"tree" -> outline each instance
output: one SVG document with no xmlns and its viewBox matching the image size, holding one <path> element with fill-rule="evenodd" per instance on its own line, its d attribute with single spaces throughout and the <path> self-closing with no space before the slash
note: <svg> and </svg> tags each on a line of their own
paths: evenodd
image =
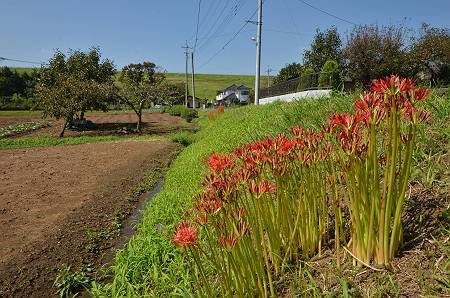
<svg viewBox="0 0 450 298">
<path fill-rule="evenodd" d="M 448 28 L 442 28 L 430 27 L 428 24 L 424 23 L 417 38 L 413 38 L 412 55 L 417 64 L 418 70 L 429 74 L 431 81 L 435 83 L 440 80 L 446 83 L 450 82 L 449 70 L 450 66 L 450 32 Z"/>
<path fill-rule="evenodd" d="M 287 81 L 291 79 L 297 78 L 301 76 L 302 68 L 301 64 L 293 62 L 294 63 L 287 64 L 280 70 L 278 74 L 274 79 L 273 83 L 276 84 L 281 83 Z"/>
<path fill-rule="evenodd" d="M 358 83 L 365 85 L 374 79 L 393 74 L 395 74 L 406 77 L 410 76 L 414 74 L 413 66 L 411 62 L 408 50 L 405 45 L 406 41 L 406 30 L 401 26 L 386 26 L 380 27 L 377 25 L 361 25 L 353 29 L 349 35 L 344 50 L 344 56 L 346 69 L 350 77 Z"/>
<path fill-rule="evenodd" d="M 327 60 L 334 60 L 341 64 L 342 58 L 342 44 L 341 39 L 336 27 L 332 27 L 323 32 L 317 29 L 310 50 L 305 50 L 303 54 L 304 65 L 308 66 L 314 69 L 315 72 L 319 72 Z"/>
<path fill-rule="evenodd" d="M 109 103 L 113 97 L 113 79 L 112 77 L 115 72 L 115 68 L 112 62 L 107 59 L 100 61 L 101 54 L 98 48 L 91 48 L 88 52 L 74 51 L 70 51 L 68 58 L 64 53 L 57 51 L 51 59 L 48 64 L 41 67 L 39 81 L 36 87 L 36 96 L 42 109 L 45 117 L 54 117 L 57 119 L 64 119 L 64 125 L 59 137 L 63 137 L 66 127 L 69 122 L 73 121 L 76 116 L 83 118 L 85 110 L 101 110 L 106 111 Z"/>
<path fill-rule="evenodd" d="M 162 104 L 173 106 L 174 105 L 180 104 L 184 104 L 185 98 L 185 84 L 183 83 L 174 83 L 166 82 L 166 90 L 167 92 L 164 97 L 162 101 Z"/>
<path fill-rule="evenodd" d="M 340 73 L 340 67 L 338 63 L 336 61 L 332 60 L 328 60 L 323 66 L 319 78 L 319 86 L 326 87 L 331 87 L 334 89 L 338 89 L 341 85 L 342 83 Z"/>
<path fill-rule="evenodd" d="M 18 94 L 25 95 L 25 87 L 26 87 L 25 83 L 26 73 L 24 75 L 20 75 L 17 71 L 13 71 L 8 67 L 0 67 L 0 96 L 5 97 L 10 97 L 17 93 Z"/>
<path fill-rule="evenodd" d="M 150 104 L 154 105 L 155 104 L 169 98 L 172 90 L 174 89 L 167 82 L 163 72 L 158 71 L 156 64 L 149 62 L 142 62 L 144 63 L 130 64 L 123 68 L 119 78 L 120 90 L 118 94 L 119 100 L 130 107 L 136 114 L 138 118 L 136 128 L 139 132 L 141 130 L 142 116 L 142 110 Z"/>
<path fill-rule="evenodd" d="M 297 91 L 302 91 L 310 88 L 317 85 L 316 84 L 317 80 L 316 82 L 315 72 L 313 68 L 309 67 L 305 67 L 300 78 L 300 81 L 297 88 Z"/>
</svg>

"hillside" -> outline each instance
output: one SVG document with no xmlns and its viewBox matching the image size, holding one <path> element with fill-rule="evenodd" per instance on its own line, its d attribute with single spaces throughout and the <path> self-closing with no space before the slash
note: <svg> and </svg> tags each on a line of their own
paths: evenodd
<svg viewBox="0 0 450 298">
<path fill-rule="evenodd" d="M 220 90 L 230 85 L 234 84 L 238 85 L 243 84 L 253 89 L 254 87 L 254 76 L 250 75 L 234 75 L 212 74 L 196 74 L 196 97 L 203 98 L 214 99 L 218 90 Z M 166 73 L 167 77 L 169 81 L 176 82 L 184 82 L 184 73 Z M 34 68 L 12 68 L 19 72 L 31 72 Z M 261 86 L 267 86 L 267 77 L 262 75 L 261 80 Z M 192 79 L 189 75 L 189 91 L 192 87 Z"/>
</svg>

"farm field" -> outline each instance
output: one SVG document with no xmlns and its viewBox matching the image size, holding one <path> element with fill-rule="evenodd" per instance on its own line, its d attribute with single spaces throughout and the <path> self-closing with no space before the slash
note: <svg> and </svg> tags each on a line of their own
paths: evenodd
<svg viewBox="0 0 450 298">
<path fill-rule="evenodd" d="M 178 149 L 178 144 L 166 141 L 125 141 L 119 142 L 90 144 L 67 146 L 6 150 L 0 150 L 0 179 L 2 187 L 0 193 L 0 235 L 0 272 L 3 295 L 19 297 L 50 297 L 49 293 L 55 293 L 52 283 L 61 264 L 69 264 L 75 267 L 89 264 L 95 269 L 105 261 L 105 252 L 115 244 L 113 240 L 118 234 L 112 225 L 120 223 L 124 216 L 133 209 L 136 201 L 126 199 L 149 171 L 158 173 L 165 168 Z M 111 233 L 104 238 L 105 233 Z"/>
<path fill-rule="evenodd" d="M 134 129 L 136 125 L 136 114 L 129 112 L 111 112 L 107 113 L 95 112 L 86 113 L 86 119 L 94 122 L 95 126 L 92 130 L 82 131 L 66 130 L 65 137 L 96 136 L 121 135 L 118 130 L 125 128 L 130 129 Z M 187 129 L 192 126 L 186 123 L 183 119 L 166 114 L 156 113 L 143 113 L 143 121 L 142 134 L 153 134 L 160 135 L 170 133 L 182 129 Z M 50 136 L 57 137 L 62 128 L 63 120 L 48 119 L 49 126 L 41 128 L 37 130 L 21 133 L 15 137 L 31 136 L 36 137 Z M 28 115 L 24 113 L 17 115 L 5 112 L 4 114 L 0 113 L 0 128 L 21 123 L 30 122 L 43 121 L 42 117 L 38 115 Z"/>
</svg>

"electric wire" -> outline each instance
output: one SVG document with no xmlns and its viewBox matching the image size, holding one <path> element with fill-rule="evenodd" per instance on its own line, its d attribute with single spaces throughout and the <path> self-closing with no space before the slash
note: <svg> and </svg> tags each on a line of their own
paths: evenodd
<svg viewBox="0 0 450 298">
<path fill-rule="evenodd" d="M 337 19 L 355 26 L 359 26 L 357 24 L 351 21 L 340 17 L 322 9 L 312 5 L 309 3 L 303 0 L 297 0 L 300 2 L 310 7 L 327 15 Z"/>
<path fill-rule="evenodd" d="M 198 2 L 198 6 L 197 21 L 196 28 L 195 41 L 193 49 L 193 52 L 195 52 L 197 46 L 198 38 L 199 24 L 200 18 L 201 6 L 202 0 L 199 0 Z"/>
<path fill-rule="evenodd" d="M 0 57 L 0 61 L 8 61 L 17 62 L 33 64 L 39 64 L 39 65 L 43 64 L 43 62 L 39 62 L 24 60 L 13 59 L 4 57 Z"/>
<path fill-rule="evenodd" d="M 239 30 L 235 32 L 235 33 L 230 40 L 229 40 L 213 55 L 204 63 L 199 67 L 199 69 L 202 68 L 208 64 L 227 47 L 230 43 L 234 41 L 234 40 L 245 28 L 249 23 L 249 21 L 246 21 L 240 28 Z M 248 20 L 252 20 L 254 18 L 258 11 L 258 9 L 256 9 L 248 19 Z M 265 2 L 264 0 L 263 3 Z"/>
</svg>

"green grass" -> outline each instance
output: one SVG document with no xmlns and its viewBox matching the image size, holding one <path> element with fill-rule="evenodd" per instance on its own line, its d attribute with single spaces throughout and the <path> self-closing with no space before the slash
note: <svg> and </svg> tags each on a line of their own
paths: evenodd
<svg viewBox="0 0 450 298">
<path fill-rule="evenodd" d="M 62 146 L 65 145 L 74 145 L 92 143 L 105 142 L 124 141 L 128 140 L 143 141 L 164 140 L 168 140 L 168 137 L 160 136 L 141 135 L 139 136 L 124 137 L 118 136 L 96 136 L 90 137 L 86 136 L 78 137 L 66 137 L 62 138 L 47 136 L 32 137 L 28 137 L 12 139 L 0 139 L 0 150 L 9 149 L 29 148 L 34 147 Z"/>
<path fill-rule="evenodd" d="M 320 127 L 327 115 L 334 111 L 350 110 L 352 102 L 344 97 L 336 97 L 332 99 L 305 100 L 301 102 L 288 104 L 277 103 L 263 106 L 250 106 L 228 110 L 215 121 L 210 123 L 203 112 L 199 122 L 203 129 L 194 136 L 196 141 L 186 148 L 174 162 L 166 176 L 164 188 L 147 207 L 143 214 L 143 220 L 140 225 L 138 234 L 130 240 L 126 248 L 117 254 L 115 264 L 113 268 L 114 274 L 113 281 L 105 286 L 96 285 L 92 291 L 92 296 L 131 296 L 150 295 L 162 297 L 176 294 L 181 295 L 189 289 L 190 279 L 188 266 L 179 250 L 174 248 L 170 240 L 174 225 L 180 222 L 186 209 L 192 204 L 192 198 L 200 189 L 199 185 L 205 172 L 205 163 L 209 155 L 213 152 L 228 152 L 238 145 L 263 137 L 268 134 L 272 135 L 286 131 L 293 125 L 301 124 L 307 127 Z M 156 229 L 156 226 L 163 226 L 163 229 Z"/>
<path fill-rule="evenodd" d="M 218 90 L 223 90 L 224 88 L 233 84 L 239 85 L 243 84 L 250 88 L 254 89 L 255 76 L 251 75 L 234 75 L 212 74 L 196 74 L 195 78 L 196 80 L 196 97 L 202 98 L 215 99 Z M 181 73 L 167 73 L 166 75 L 169 81 L 176 82 L 184 82 L 185 78 L 185 75 Z M 263 76 L 261 78 L 261 85 L 266 86 L 267 82 L 267 78 Z M 191 76 L 189 76 L 189 88 L 191 91 Z"/>
<path fill-rule="evenodd" d="M 6 118 L 21 117 L 38 116 L 42 116 L 42 111 L 21 110 L 12 110 L 10 111 L 0 111 L 0 118 Z"/>
</svg>

